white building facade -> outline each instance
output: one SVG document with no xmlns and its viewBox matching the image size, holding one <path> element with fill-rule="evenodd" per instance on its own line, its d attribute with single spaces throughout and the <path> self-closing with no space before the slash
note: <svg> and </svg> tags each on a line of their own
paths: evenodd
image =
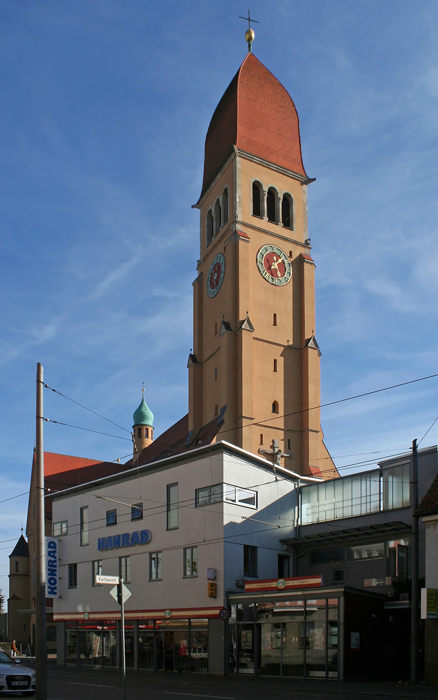
<svg viewBox="0 0 438 700">
<path fill-rule="evenodd" d="M 120 607 L 110 594 L 111 586 L 96 584 L 95 574 L 121 576 L 132 594 L 125 606 L 126 662 L 130 667 L 159 670 L 185 669 L 194 672 L 227 673 L 227 623 L 222 618 L 228 615 L 227 595 L 244 591 L 245 581 L 290 576 L 292 572 L 280 538 L 292 534 L 296 515 L 295 502 L 296 478 L 284 469 L 225 442 L 220 442 L 60 492 L 53 496 L 53 534 L 59 538 L 59 598 L 54 600 L 54 619 L 57 624 L 57 663 L 120 665 Z"/>
</svg>

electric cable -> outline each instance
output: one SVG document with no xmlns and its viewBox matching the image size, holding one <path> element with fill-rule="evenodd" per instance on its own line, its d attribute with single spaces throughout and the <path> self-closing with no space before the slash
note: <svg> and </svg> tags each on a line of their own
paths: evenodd
<svg viewBox="0 0 438 700">
<path fill-rule="evenodd" d="M 44 417 L 41 417 L 44 421 L 77 429 L 102 435 L 120 439 L 126 440 L 131 442 L 132 438 L 126 438 L 122 436 L 118 436 L 87 428 L 81 426 L 77 426 L 58 421 Z"/>
<path fill-rule="evenodd" d="M 423 440 L 435 424 L 438 420 L 438 416 L 437 416 L 430 426 L 421 439 L 418 444 L 418 446 L 420 445 Z"/>
<path fill-rule="evenodd" d="M 43 387 L 48 389 L 57 394 L 81 407 L 86 410 L 90 412 L 104 420 L 125 431 L 131 433 L 131 431 L 118 424 L 111 420 L 105 417 L 93 410 L 80 403 L 64 394 L 44 383 Z"/>
</svg>

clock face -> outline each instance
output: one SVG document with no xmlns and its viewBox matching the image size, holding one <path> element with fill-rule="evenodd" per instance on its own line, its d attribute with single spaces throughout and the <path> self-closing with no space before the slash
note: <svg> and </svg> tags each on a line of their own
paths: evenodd
<svg viewBox="0 0 438 700">
<path fill-rule="evenodd" d="M 259 271 L 265 280 L 271 284 L 278 286 L 284 286 L 290 281 L 292 274 L 292 269 L 291 264 L 286 254 L 279 247 L 272 245 L 265 245 L 258 251 L 256 259 Z"/>
<path fill-rule="evenodd" d="M 221 287 L 223 281 L 225 270 L 225 258 L 220 252 L 214 259 L 211 264 L 208 274 L 207 281 L 207 293 L 210 298 L 214 297 L 219 291 Z"/>
</svg>

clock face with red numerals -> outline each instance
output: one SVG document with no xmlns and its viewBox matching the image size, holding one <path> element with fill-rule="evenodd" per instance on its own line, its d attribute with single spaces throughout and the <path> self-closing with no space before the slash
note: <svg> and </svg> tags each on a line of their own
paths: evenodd
<svg viewBox="0 0 438 700">
<path fill-rule="evenodd" d="M 292 269 L 291 264 L 286 254 L 279 247 L 272 245 L 265 245 L 258 251 L 256 259 L 258 268 L 260 273 L 265 280 L 271 284 L 278 286 L 284 286 L 290 281 L 292 274 Z"/>
<path fill-rule="evenodd" d="M 211 264 L 208 274 L 207 281 L 207 293 L 210 298 L 214 297 L 219 291 L 221 287 L 223 281 L 225 270 L 225 258 L 220 252 L 214 259 Z"/>
</svg>

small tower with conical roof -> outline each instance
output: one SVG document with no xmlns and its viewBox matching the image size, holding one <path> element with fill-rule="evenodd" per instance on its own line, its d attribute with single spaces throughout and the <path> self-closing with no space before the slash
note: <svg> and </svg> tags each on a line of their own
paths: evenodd
<svg viewBox="0 0 438 700">
<path fill-rule="evenodd" d="M 153 433 L 154 427 L 153 423 L 154 419 L 154 415 L 145 402 L 144 393 L 144 389 L 141 403 L 133 414 L 133 431 L 132 435 L 133 445 L 133 454 L 134 460 L 140 455 L 142 451 L 152 443 L 153 439 Z"/>
</svg>

